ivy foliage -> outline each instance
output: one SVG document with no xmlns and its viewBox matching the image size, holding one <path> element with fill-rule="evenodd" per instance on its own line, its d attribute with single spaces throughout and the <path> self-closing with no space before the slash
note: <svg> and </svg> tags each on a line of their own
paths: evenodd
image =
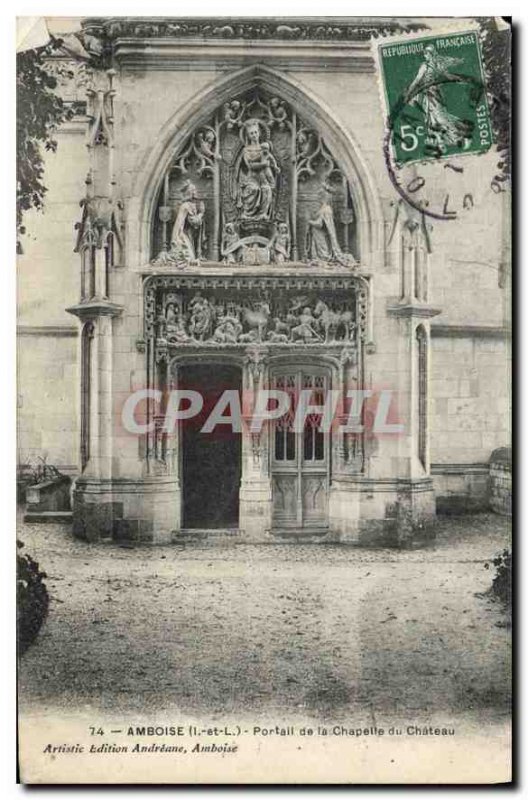
<svg viewBox="0 0 528 800">
<path fill-rule="evenodd" d="M 491 562 L 494 567 L 494 574 L 491 587 L 491 593 L 501 600 L 507 606 L 511 606 L 512 594 L 512 554 L 510 549 L 505 549 L 495 557 Z M 490 564 L 485 562 L 484 567 L 490 570 Z"/>
<path fill-rule="evenodd" d="M 479 22 L 482 52 L 486 74 L 487 90 L 495 143 L 500 156 L 500 160 L 497 165 L 498 171 L 492 182 L 492 188 L 496 191 L 500 191 L 511 177 L 511 31 L 509 27 L 499 31 L 495 18 L 480 18 Z"/>
<path fill-rule="evenodd" d="M 49 601 L 49 596 L 44 580 L 46 573 L 40 570 L 39 565 L 30 555 L 17 553 L 17 633 L 18 649 L 20 656 L 24 653 L 36 637 L 48 613 Z M 17 540 L 17 546 L 20 550 L 24 546 L 23 542 Z"/>
<path fill-rule="evenodd" d="M 44 199 L 47 189 L 44 183 L 44 151 L 56 152 L 57 144 L 54 134 L 58 125 L 73 116 L 73 109 L 64 102 L 57 92 L 57 78 L 49 70 L 49 59 L 61 46 L 61 39 L 53 39 L 48 45 L 17 54 L 17 250 L 22 253 L 21 238 L 26 232 L 23 222 L 24 212 L 32 208 L 42 210 Z M 64 70 L 65 75 L 71 75 L 68 70 Z"/>
</svg>

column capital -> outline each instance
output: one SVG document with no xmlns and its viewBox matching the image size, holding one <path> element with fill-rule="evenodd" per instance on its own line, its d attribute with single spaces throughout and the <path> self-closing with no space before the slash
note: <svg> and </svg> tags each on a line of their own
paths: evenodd
<svg viewBox="0 0 528 800">
<path fill-rule="evenodd" d="M 89 300 L 66 308 L 67 312 L 77 317 L 82 321 L 88 319 L 92 319 L 103 316 L 117 317 L 123 312 L 123 306 L 116 304 L 104 299 L 93 298 Z"/>
<path fill-rule="evenodd" d="M 392 316 L 407 318 L 431 318 L 442 313 L 442 310 L 420 302 L 405 302 L 392 304 L 387 306 L 387 313 Z"/>
</svg>

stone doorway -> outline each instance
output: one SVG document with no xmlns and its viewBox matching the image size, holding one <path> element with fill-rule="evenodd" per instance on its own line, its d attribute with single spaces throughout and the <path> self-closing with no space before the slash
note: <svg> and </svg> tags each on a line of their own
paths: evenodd
<svg viewBox="0 0 528 800">
<path fill-rule="evenodd" d="M 201 428 L 223 392 L 227 390 L 241 391 L 242 380 L 241 369 L 236 366 L 218 363 L 183 365 L 179 371 L 179 387 L 200 392 L 205 399 L 201 414 L 181 424 L 181 464 L 183 508 L 182 513 L 183 529 L 214 529 L 237 528 L 239 523 L 239 494 L 241 474 L 241 455 L 242 449 L 241 434 L 233 431 L 230 425 L 219 425 L 210 433 L 202 433 Z"/>
</svg>

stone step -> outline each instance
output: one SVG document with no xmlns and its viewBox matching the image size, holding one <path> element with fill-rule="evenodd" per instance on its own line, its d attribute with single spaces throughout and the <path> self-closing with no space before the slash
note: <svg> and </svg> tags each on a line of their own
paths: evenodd
<svg viewBox="0 0 528 800">
<path fill-rule="evenodd" d="M 329 526 L 297 527 L 282 527 L 276 526 L 271 528 L 270 533 L 274 535 L 287 536 L 297 536 L 324 535 L 329 532 Z"/>
<path fill-rule="evenodd" d="M 235 539 L 241 534 L 241 530 L 236 528 L 219 528 L 211 529 L 189 528 L 183 528 L 178 531 L 172 531 L 172 541 L 175 542 L 186 541 L 184 542 L 201 541 L 212 539 L 225 538 L 230 540 Z"/>
<path fill-rule="evenodd" d="M 31 512 L 25 512 L 23 520 L 27 523 L 72 523 L 72 511 L 37 511 Z"/>
</svg>

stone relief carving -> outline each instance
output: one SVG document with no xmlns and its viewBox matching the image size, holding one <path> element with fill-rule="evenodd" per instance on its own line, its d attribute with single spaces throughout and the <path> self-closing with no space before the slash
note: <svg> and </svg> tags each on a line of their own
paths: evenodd
<svg viewBox="0 0 528 800">
<path fill-rule="evenodd" d="M 221 249 L 222 263 L 229 265 L 241 264 L 255 266 L 272 263 L 284 263 L 290 260 L 291 244 L 291 238 L 288 224 L 284 222 L 279 222 L 270 240 L 258 235 L 248 236 L 241 239 L 235 223 L 229 222 L 224 225 L 223 229 Z"/>
<path fill-rule="evenodd" d="M 300 290 L 276 296 L 270 292 L 222 291 L 217 288 L 209 290 L 188 290 L 163 293 L 155 300 L 155 329 L 159 353 L 166 354 L 173 346 L 198 345 L 229 346 L 236 345 L 331 345 L 338 344 L 351 348 L 358 344 L 357 305 L 355 293 L 345 297 L 324 292 L 324 299 L 312 290 Z"/>
<path fill-rule="evenodd" d="M 255 88 L 226 102 L 192 133 L 174 158 L 164 178 L 159 196 L 153 236 L 153 264 L 181 268 L 203 262 L 253 266 L 299 264 L 353 268 L 357 266 L 356 219 L 348 181 L 317 130 L 306 125 L 285 100 Z M 184 202 L 195 202 L 196 208 L 182 220 Z M 189 236 L 189 228 L 199 226 L 201 235 Z M 173 234 L 183 224 L 179 241 Z M 194 196 L 187 196 L 189 184 L 193 187 Z"/>
<path fill-rule="evenodd" d="M 190 141 L 184 151 L 180 154 L 175 162 L 174 168 L 182 174 L 187 174 L 193 164 L 199 176 L 200 175 L 211 177 L 213 173 L 215 161 L 220 158 L 216 145 L 217 139 L 215 131 L 213 128 L 206 126 L 201 128 L 192 136 Z"/>
<path fill-rule="evenodd" d="M 274 343 L 289 344 L 297 342 L 303 343 L 340 344 L 350 356 L 358 342 L 365 341 L 367 330 L 368 283 L 362 276 L 349 275 L 326 277 L 262 277 L 252 276 L 226 277 L 188 276 L 181 274 L 148 278 L 145 289 L 145 340 L 159 338 L 172 343 L 232 343 L 254 345 Z"/>
</svg>

